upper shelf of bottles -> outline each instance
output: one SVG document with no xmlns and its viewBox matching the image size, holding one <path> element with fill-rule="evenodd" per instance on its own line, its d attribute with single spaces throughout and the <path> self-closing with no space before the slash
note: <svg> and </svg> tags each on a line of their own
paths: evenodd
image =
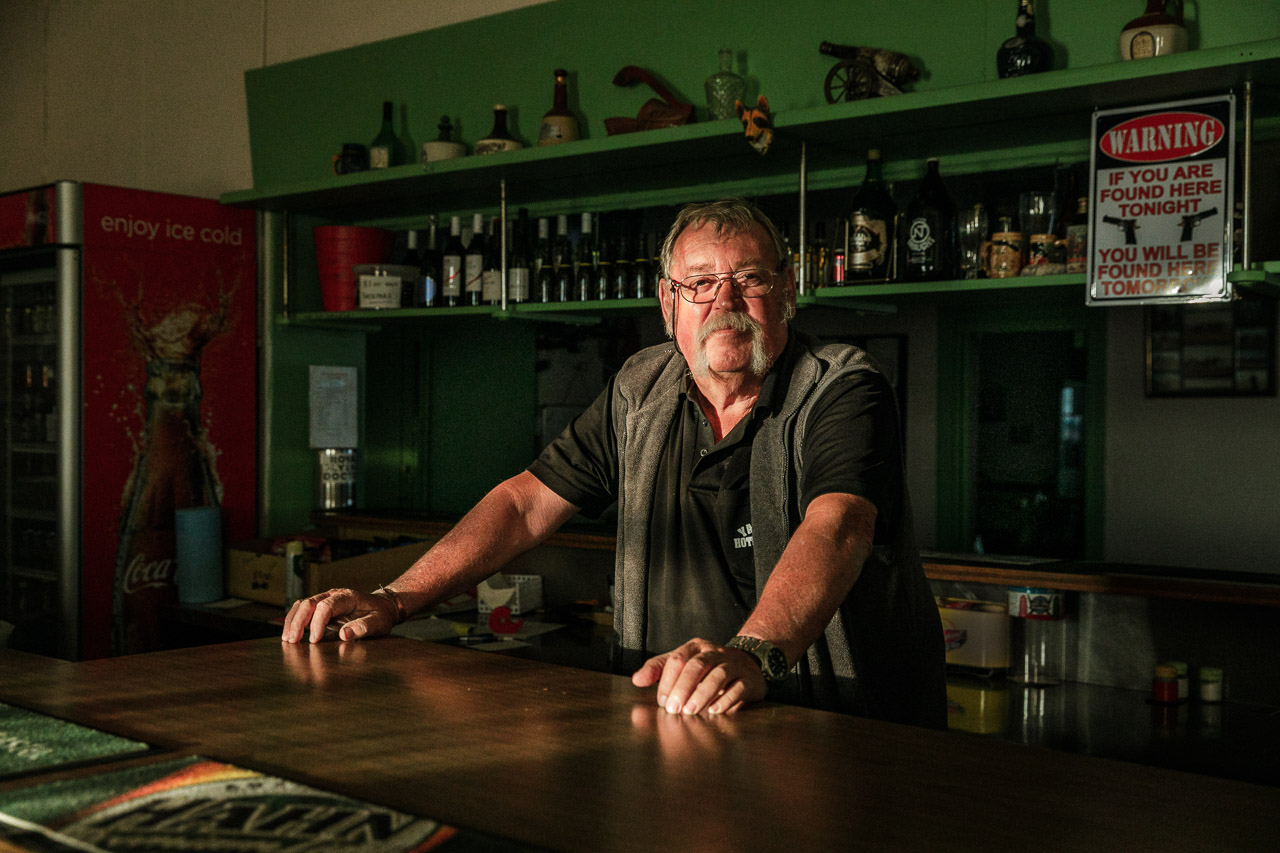
<svg viewBox="0 0 1280 853">
<path fill-rule="evenodd" d="M 651 200 L 668 191 L 684 200 L 715 192 L 736 191 L 755 195 L 795 191 L 802 141 L 812 188 L 856 183 L 867 147 L 883 148 L 888 160 L 887 179 L 917 178 L 920 161 L 929 156 L 948 158 L 948 173 L 988 171 L 1061 159 L 1087 160 L 1091 110 L 1240 90 L 1247 80 L 1254 84 L 1255 136 L 1280 138 L 1280 39 L 1137 60 L 777 113 L 773 148 L 763 158 L 746 144 L 737 121 L 724 120 L 608 137 L 595 137 L 568 144 L 371 171 L 227 193 L 220 198 L 226 204 L 373 224 L 423 217 L 428 212 L 490 210 L 498 207 L 498 182 L 507 181 L 509 201 L 522 206 L 588 202 L 598 209 L 635 206 L 629 196 L 642 192 Z"/>
</svg>

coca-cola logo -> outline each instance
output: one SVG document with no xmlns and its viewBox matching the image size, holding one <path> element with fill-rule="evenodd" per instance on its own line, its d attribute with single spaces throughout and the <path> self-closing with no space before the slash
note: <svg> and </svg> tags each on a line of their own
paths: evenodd
<svg viewBox="0 0 1280 853">
<path fill-rule="evenodd" d="M 1130 119 L 1105 132 L 1099 140 L 1099 149 L 1108 156 L 1121 161 L 1142 163 L 1168 161 L 1197 155 L 1211 148 L 1223 139 L 1226 130 L 1223 122 L 1216 117 L 1196 112 L 1179 111 L 1145 115 Z"/>
<path fill-rule="evenodd" d="M 129 594 L 148 588 L 158 588 L 170 585 L 173 574 L 174 560 L 170 559 L 147 560 L 144 554 L 139 553 L 134 556 L 125 569 L 122 585 L 123 592 Z"/>
</svg>

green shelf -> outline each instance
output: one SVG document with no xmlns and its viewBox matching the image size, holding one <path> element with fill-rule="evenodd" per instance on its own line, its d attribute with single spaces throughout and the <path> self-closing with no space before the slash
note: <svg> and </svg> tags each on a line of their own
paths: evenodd
<svg viewBox="0 0 1280 853">
<path fill-rule="evenodd" d="M 975 173 L 1064 160 L 1087 160 L 1091 110 L 1240 90 L 1246 81 L 1254 83 L 1262 117 L 1255 119 L 1255 137 L 1280 137 L 1274 93 L 1280 85 L 1280 40 L 1268 40 L 1130 62 L 1120 62 L 776 113 L 774 142 L 763 158 L 745 144 L 737 121 L 722 120 L 520 150 L 235 191 L 220 197 L 224 204 L 274 211 L 289 211 L 370 224 L 392 225 L 439 213 L 495 210 L 499 203 L 498 182 L 506 180 L 508 204 L 540 209 L 539 216 L 569 204 L 576 210 L 634 206 L 636 193 L 643 193 L 647 204 L 676 203 L 713 192 L 759 195 L 796 191 L 801 146 L 804 142 L 810 189 L 855 184 L 868 145 L 894 152 L 885 170 L 887 180 L 919 177 L 920 161 L 929 156 L 946 157 L 948 174 Z"/>
</svg>

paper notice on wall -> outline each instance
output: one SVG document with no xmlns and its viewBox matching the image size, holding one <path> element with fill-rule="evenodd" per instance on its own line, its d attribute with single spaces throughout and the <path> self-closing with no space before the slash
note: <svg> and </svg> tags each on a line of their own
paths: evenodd
<svg viewBox="0 0 1280 853">
<path fill-rule="evenodd" d="M 356 367 L 311 365 L 309 398 L 310 420 L 310 447 L 314 449 L 333 448 L 358 448 L 358 410 L 357 371 Z"/>
<path fill-rule="evenodd" d="M 1226 300 L 1232 295 L 1226 274 L 1231 270 L 1233 208 L 1234 95 L 1095 112 L 1093 120 L 1088 304 L 1150 304 Z"/>
</svg>

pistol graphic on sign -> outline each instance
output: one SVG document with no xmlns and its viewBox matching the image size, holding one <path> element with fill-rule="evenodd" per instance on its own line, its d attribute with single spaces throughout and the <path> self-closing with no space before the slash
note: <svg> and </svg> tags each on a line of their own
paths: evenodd
<svg viewBox="0 0 1280 853">
<path fill-rule="evenodd" d="M 1128 246 L 1136 244 L 1136 230 L 1138 227 L 1136 218 L 1132 219 L 1124 219 L 1108 215 L 1101 217 L 1104 223 L 1115 225 L 1119 227 L 1123 230 L 1125 237 L 1125 242 Z"/>
<path fill-rule="evenodd" d="M 1180 221 L 1181 231 L 1180 242 L 1186 242 L 1192 239 L 1194 230 L 1199 223 L 1205 219 L 1217 215 L 1218 211 L 1217 207 L 1214 207 L 1198 213 L 1183 216 Z"/>
</svg>

